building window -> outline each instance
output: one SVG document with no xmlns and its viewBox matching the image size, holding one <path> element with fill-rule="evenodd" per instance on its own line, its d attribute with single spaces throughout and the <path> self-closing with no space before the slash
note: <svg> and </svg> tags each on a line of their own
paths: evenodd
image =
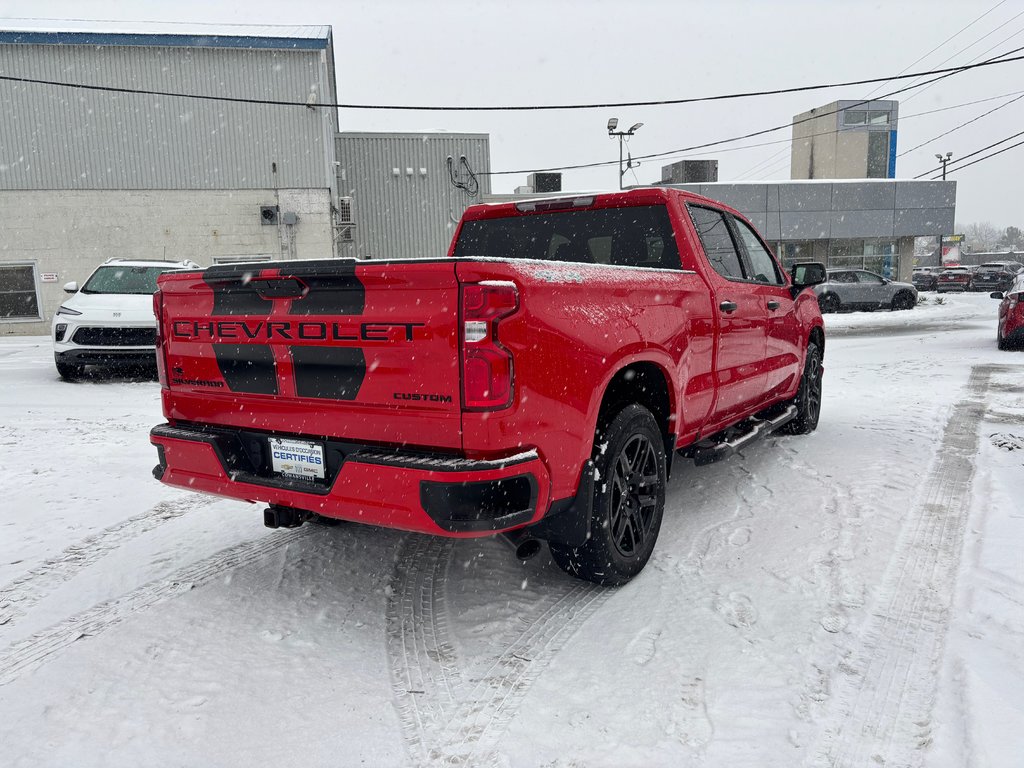
<svg viewBox="0 0 1024 768">
<path fill-rule="evenodd" d="M 890 121 L 890 114 L 888 111 L 876 110 L 869 111 L 863 110 L 845 110 L 843 113 L 843 125 L 848 126 L 887 125 Z"/>
<path fill-rule="evenodd" d="M 843 268 L 868 270 L 887 278 L 891 278 L 899 274 L 899 259 L 896 241 L 886 240 L 835 240 L 830 242 L 828 264 L 829 269 Z"/>
<path fill-rule="evenodd" d="M 791 241 L 793 242 L 777 243 L 775 249 L 775 253 L 778 254 L 783 265 L 787 269 L 795 263 L 802 262 L 815 261 L 814 254 L 814 245 L 812 241 Z"/>
<path fill-rule="evenodd" d="M 0 321 L 27 320 L 41 320 L 40 303 L 37 287 L 35 263 L 23 263 L 21 264 L 0 264 Z"/>
<path fill-rule="evenodd" d="M 873 131 L 868 134 L 867 178 L 884 178 L 888 177 L 889 153 L 889 133 L 882 131 Z"/>
</svg>

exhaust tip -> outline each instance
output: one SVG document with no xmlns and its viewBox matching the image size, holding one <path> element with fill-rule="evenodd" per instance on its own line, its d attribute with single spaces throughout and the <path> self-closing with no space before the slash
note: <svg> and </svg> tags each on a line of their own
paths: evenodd
<svg viewBox="0 0 1024 768">
<path fill-rule="evenodd" d="M 540 552 L 541 548 L 541 543 L 539 539 L 528 538 L 518 544 L 515 551 L 515 555 L 519 560 L 524 561 L 530 560 Z"/>
</svg>

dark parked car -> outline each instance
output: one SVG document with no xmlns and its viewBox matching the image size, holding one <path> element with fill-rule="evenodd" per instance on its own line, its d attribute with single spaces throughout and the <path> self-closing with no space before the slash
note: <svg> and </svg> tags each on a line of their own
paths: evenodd
<svg viewBox="0 0 1024 768">
<path fill-rule="evenodd" d="M 1020 273 L 1006 293 L 998 291 L 990 294 L 992 298 L 1002 299 L 998 312 L 997 343 L 999 349 L 1024 348 L 1024 273 Z"/>
<path fill-rule="evenodd" d="M 843 309 L 864 309 L 873 310 L 885 307 L 894 310 L 910 309 L 917 305 L 918 291 L 912 284 L 892 281 L 875 273 L 864 270 L 852 269 L 828 270 L 828 281 L 814 287 L 821 312 L 833 312 Z"/>
<path fill-rule="evenodd" d="M 981 264 L 974 273 L 971 284 L 972 290 L 983 291 L 1007 291 L 1013 283 L 1015 278 L 1024 267 L 1021 263 L 1014 261 L 995 261 Z"/>
<path fill-rule="evenodd" d="M 920 267 L 914 268 L 912 276 L 912 284 L 920 291 L 929 291 L 937 289 L 938 277 L 944 267 L 931 266 L 933 267 Z"/>
</svg>

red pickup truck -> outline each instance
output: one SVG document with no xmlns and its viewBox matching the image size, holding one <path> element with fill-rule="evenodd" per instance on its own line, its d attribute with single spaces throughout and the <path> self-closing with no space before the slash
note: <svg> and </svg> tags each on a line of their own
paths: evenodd
<svg viewBox="0 0 1024 768">
<path fill-rule="evenodd" d="M 508 534 L 525 558 L 547 541 L 556 563 L 573 576 L 604 584 L 622 584 L 638 573 L 650 557 L 661 524 L 667 478 L 677 451 L 705 464 L 778 427 L 797 434 L 814 430 L 819 417 L 824 333 L 817 302 L 808 288 L 826 277 L 823 264 L 797 264 L 787 276 L 753 227 L 738 212 L 705 198 L 675 190 L 653 189 L 474 206 L 465 211 L 446 258 L 398 261 L 327 260 L 226 266 L 162 275 L 154 300 L 164 423 L 150 432 L 160 460 L 153 474 L 169 485 L 267 504 L 265 524 L 289 528 L 318 516 L 454 537 Z"/>
</svg>

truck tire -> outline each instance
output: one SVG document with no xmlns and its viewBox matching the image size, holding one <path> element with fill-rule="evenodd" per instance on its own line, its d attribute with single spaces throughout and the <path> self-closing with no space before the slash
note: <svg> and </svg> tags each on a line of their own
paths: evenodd
<svg viewBox="0 0 1024 768">
<path fill-rule="evenodd" d="M 822 361 L 820 349 L 814 341 L 810 341 L 808 345 L 804 369 L 796 396 L 788 404 L 797 407 L 797 414 L 795 418 L 781 427 L 780 431 L 787 434 L 806 434 L 812 432 L 816 427 L 819 419 L 822 393 Z"/>
<path fill-rule="evenodd" d="M 596 468 L 590 537 L 584 545 L 576 547 L 551 542 L 550 549 L 555 562 L 569 575 L 605 586 L 616 586 L 626 583 L 643 569 L 652 554 L 660 529 L 664 510 L 666 478 L 666 458 L 663 438 L 651 412 L 641 405 L 631 404 L 618 413 L 604 429 L 599 429 L 596 437 L 593 457 Z"/>
</svg>

